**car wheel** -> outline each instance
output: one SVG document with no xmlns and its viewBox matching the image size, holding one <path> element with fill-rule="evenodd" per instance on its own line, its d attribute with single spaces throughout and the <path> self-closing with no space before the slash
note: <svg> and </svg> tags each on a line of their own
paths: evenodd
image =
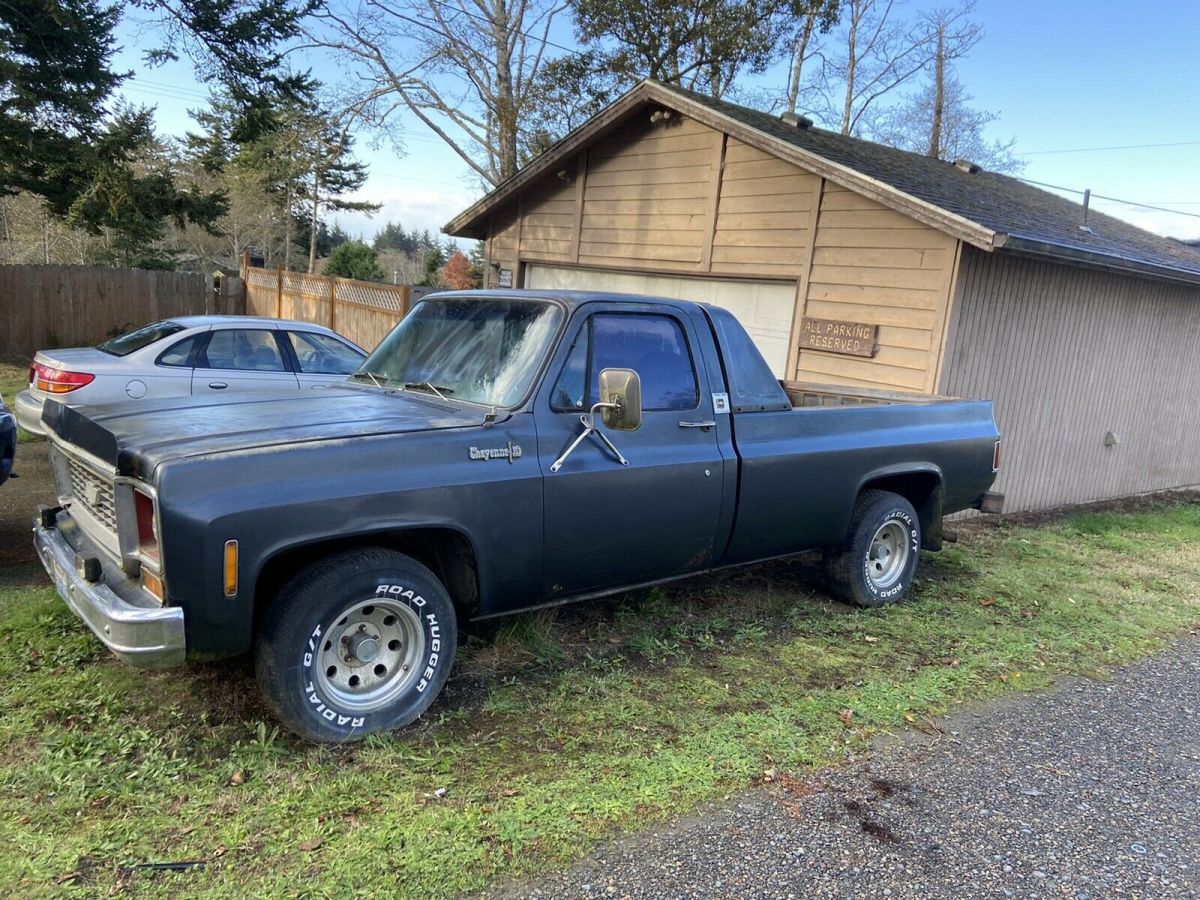
<svg viewBox="0 0 1200 900">
<path fill-rule="evenodd" d="M 369 734 L 397 729 L 414 721 L 427 710 L 448 679 L 456 647 L 456 619 L 453 605 L 443 585 L 428 568 L 402 553 L 379 548 L 348 551 L 331 555 L 301 570 L 282 587 L 266 614 L 256 642 L 255 667 L 259 688 L 281 722 L 301 737 L 320 742 L 357 741 Z"/>
<path fill-rule="evenodd" d="M 911 585 L 918 565 L 921 536 L 918 517 L 910 502 L 899 495 L 881 490 L 866 490 L 859 495 L 853 511 L 845 544 L 826 553 L 826 570 L 832 591 L 842 599 L 863 607 L 877 607 L 904 599 Z"/>
</svg>

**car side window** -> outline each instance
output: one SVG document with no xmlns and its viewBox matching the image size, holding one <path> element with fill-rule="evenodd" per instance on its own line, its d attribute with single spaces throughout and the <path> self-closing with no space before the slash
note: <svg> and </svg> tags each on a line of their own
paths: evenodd
<svg viewBox="0 0 1200 900">
<path fill-rule="evenodd" d="M 201 333 L 187 338 L 176 343 L 163 352 L 158 358 L 157 363 L 162 366 L 179 367 L 190 367 L 193 354 L 205 334 Z"/>
<path fill-rule="evenodd" d="M 642 387 L 643 408 L 647 411 L 695 409 L 699 402 L 698 382 L 688 344 L 680 323 L 670 316 L 651 314 L 601 314 L 592 315 L 580 332 L 552 392 L 551 403 L 553 409 L 563 411 L 583 409 L 596 402 L 600 372 L 606 368 L 630 368 L 638 373 Z"/>
<path fill-rule="evenodd" d="M 197 367 L 204 368 L 266 372 L 281 372 L 286 370 L 275 336 L 275 331 L 263 329 L 224 329 L 212 331 L 208 344 L 197 363 Z"/>
<path fill-rule="evenodd" d="M 319 333 L 288 331 L 287 335 L 295 354 L 300 372 L 308 374 L 350 375 L 358 368 L 364 357 L 352 348 L 334 338 Z"/>
</svg>

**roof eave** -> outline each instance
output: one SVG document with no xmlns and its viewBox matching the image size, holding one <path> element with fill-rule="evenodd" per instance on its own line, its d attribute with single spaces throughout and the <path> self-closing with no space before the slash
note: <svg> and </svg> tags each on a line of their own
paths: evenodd
<svg viewBox="0 0 1200 900">
<path fill-rule="evenodd" d="M 1123 256 L 1066 245 L 1042 239 L 1010 234 L 998 234 L 995 244 L 995 249 L 1010 253 L 1053 260 L 1123 274 L 1150 278 L 1193 286 L 1200 286 L 1200 272 L 1149 263 Z"/>
</svg>

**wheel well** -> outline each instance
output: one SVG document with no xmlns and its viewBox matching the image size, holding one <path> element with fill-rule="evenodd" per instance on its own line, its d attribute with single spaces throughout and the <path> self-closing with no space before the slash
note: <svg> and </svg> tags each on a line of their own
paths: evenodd
<svg viewBox="0 0 1200 900">
<path fill-rule="evenodd" d="M 359 547 L 383 547 L 404 553 L 431 569 L 445 587 L 461 619 L 469 619 L 479 611 L 479 593 L 476 557 L 470 541 L 460 532 L 447 528 L 423 528 L 380 533 L 306 544 L 290 548 L 271 557 L 262 568 L 256 581 L 254 596 L 254 630 L 256 634 L 263 614 L 282 586 L 298 570 L 331 553 Z"/>
<path fill-rule="evenodd" d="M 862 490 L 875 489 L 888 491 L 900 495 L 910 502 L 918 514 L 922 535 L 922 548 L 930 550 L 940 550 L 942 545 L 942 523 L 943 489 L 940 477 L 933 472 L 914 472 L 885 476 L 870 480 L 862 486 Z"/>
</svg>

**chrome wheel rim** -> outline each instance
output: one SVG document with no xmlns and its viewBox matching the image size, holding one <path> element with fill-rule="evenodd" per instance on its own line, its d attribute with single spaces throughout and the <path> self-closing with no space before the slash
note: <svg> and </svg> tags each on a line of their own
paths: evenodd
<svg viewBox="0 0 1200 900">
<path fill-rule="evenodd" d="M 356 712 L 370 712 L 384 707 L 402 693 L 419 673 L 419 662 L 425 655 L 425 635 L 418 616 L 407 605 L 393 601 L 372 599 L 358 603 L 344 610 L 326 630 L 317 661 L 316 680 L 323 693 L 343 708 Z"/>
<path fill-rule="evenodd" d="M 910 552 L 907 529 L 899 522 L 893 520 L 885 523 L 877 530 L 871 542 L 866 561 L 866 573 L 873 586 L 881 590 L 889 588 L 899 581 L 908 563 Z"/>
</svg>

